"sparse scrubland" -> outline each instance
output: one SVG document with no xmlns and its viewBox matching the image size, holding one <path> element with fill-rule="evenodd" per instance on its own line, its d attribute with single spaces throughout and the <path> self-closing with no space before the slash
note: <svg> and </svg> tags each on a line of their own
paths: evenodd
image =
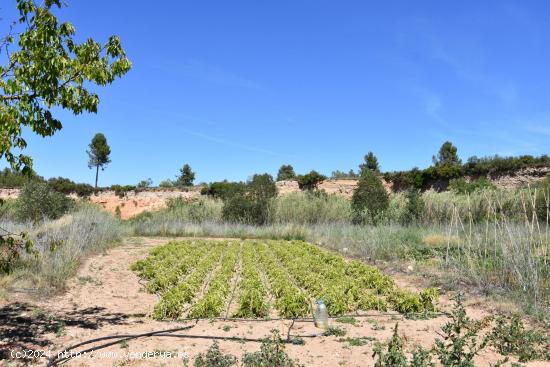
<svg viewBox="0 0 550 367">
<path fill-rule="evenodd" d="M 87 256 L 102 252 L 127 235 L 238 238 L 242 240 L 198 240 L 176 241 L 152 249 L 148 257 L 133 263 L 132 270 L 147 282 L 146 290 L 160 298 L 150 315 L 160 322 L 184 317 L 199 318 L 234 317 L 240 318 L 301 317 L 310 315 L 314 299 L 324 299 L 330 315 L 348 318 L 352 312 L 398 312 L 409 317 L 428 317 L 436 310 L 437 290 L 430 287 L 467 291 L 476 290 L 513 301 L 542 325 L 549 322 L 550 289 L 550 178 L 533 185 L 510 190 L 498 189 L 487 180 L 451 180 L 448 191 L 421 191 L 416 188 L 388 194 L 375 170 L 366 167 L 360 176 L 358 187 L 351 200 L 316 189 L 317 179 L 312 179 L 300 192 L 278 196 L 271 175 L 254 175 L 247 183 L 220 182 L 206 186 L 198 200 L 170 199 L 165 208 L 122 221 L 84 200 L 71 198 L 61 193 L 68 181 L 32 179 L 23 181 L 19 197 L 0 206 L 0 227 L 15 240 L 2 251 L 0 285 L 4 290 L 31 290 L 41 293 L 63 290 L 67 281 Z M 550 343 L 546 331 L 524 326 L 520 317 L 491 317 L 477 322 L 468 318 L 458 300 L 450 321 L 442 329 L 446 342 L 436 340 L 430 349 L 404 349 L 398 329 L 387 343 L 372 344 L 376 366 L 430 366 L 435 359 L 445 366 L 467 366 L 487 347 L 523 362 L 548 359 L 547 349 Z M 392 278 L 375 267 L 385 261 L 434 275 L 414 292 L 398 286 Z M 198 356 L 194 364 L 209 366 L 208 359 L 236 361 L 236 357 L 221 354 L 214 344 L 207 354 Z M 336 328 L 329 331 L 351 346 L 366 345 L 374 340 L 342 336 L 345 331 Z M 272 357 L 258 352 L 242 356 L 244 365 L 260 365 Z M 274 336 L 262 348 L 280 348 L 286 341 Z"/>
<path fill-rule="evenodd" d="M 34 245 L 32 252 L 21 251 L 19 258 L 2 282 L 11 285 L 39 277 L 40 288 L 59 288 L 75 270 L 81 257 L 88 253 L 102 250 L 126 233 L 148 236 L 224 237 L 293 240 L 305 240 L 348 255 L 374 261 L 408 260 L 445 272 L 450 280 L 465 282 L 487 292 L 507 295 L 533 314 L 547 318 L 549 309 L 550 257 L 548 210 L 548 179 L 534 186 L 508 191 L 485 186 L 471 191 L 422 192 L 409 191 L 389 194 L 387 206 L 372 216 L 364 206 L 363 221 L 357 223 L 357 212 L 351 200 L 312 189 L 277 197 L 272 189 L 273 182 L 264 175 L 258 175 L 247 184 L 229 184 L 207 190 L 198 201 L 170 200 L 166 208 L 153 212 L 145 212 L 126 222 L 122 222 L 91 205 L 65 198 L 42 182 L 32 181 L 25 186 L 19 199 L 5 202 L 1 208 L 2 228 L 14 233 L 27 232 Z"/>
<path fill-rule="evenodd" d="M 500 190 L 492 188 L 481 188 L 469 193 L 428 191 L 421 194 L 401 193 L 390 194 L 387 208 L 376 215 L 376 223 L 354 224 L 354 212 L 351 202 L 344 198 L 315 191 L 309 191 L 271 198 L 267 210 L 267 219 L 262 226 L 244 221 L 226 221 L 223 216 L 224 199 L 205 195 L 197 202 L 171 201 L 166 208 L 157 212 L 141 214 L 128 222 L 132 232 L 138 235 L 257 238 L 267 239 L 306 240 L 349 255 L 372 260 L 410 260 L 446 272 L 451 279 L 464 281 L 485 291 L 509 295 L 529 311 L 548 318 L 550 273 L 550 230 L 548 220 L 548 180 L 538 186 L 513 190 Z"/>
<path fill-rule="evenodd" d="M 33 289 L 40 292 L 48 292 L 62 290 L 66 280 L 74 275 L 81 261 L 85 256 L 103 251 L 114 244 L 122 237 L 124 229 L 121 222 L 95 205 L 75 201 L 57 193 L 45 184 L 38 182 L 32 182 L 25 187 L 17 200 L 4 202 L 0 211 L 0 226 L 6 234 L 12 234 L 15 243 L 11 246 L 4 246 L 0 259 L 0 267 L 5 275 L 0 279 L 0 283 L 8 288 Z M 33 243 L 27 246 L 27 239 Z"/>
</svg>

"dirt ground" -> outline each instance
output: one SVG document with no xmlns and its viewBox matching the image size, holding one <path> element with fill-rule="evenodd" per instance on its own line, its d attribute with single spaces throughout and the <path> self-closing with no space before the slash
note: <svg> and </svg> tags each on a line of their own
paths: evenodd
<svg viewBox="0 0 550 367">
<path fill-rule="evenodd" d="M 11 294 L 7 303 L 0 304 L 0 349 L 9 354 L 12 350 L 36 349 L 44 351 L 44 355 L 55 355 L 66 347 L 91 339 L 110 335 L 137 334 L 186 326 L 193 327 L 175 334 L 228 337 L 261 338 L 269 335 L 272 329 L 277 329 L 284 337 L 289 333 L 290 321 L 249 322 L 240 321 L 158 322 L 148 317 L 157 301 L 157 296 L 144 292 L 141 280 L 129 269 L 129 265 L 139 259 L 144 258 L 152 247 L 166 243 L 168 238 L 126 238 L 122 245 L 87 259 L 80 268 L 76 277 L 70 281 L 64 294 L 49 298 L 36 299 L 24 293 Z M 183 366 L 183 357 L 187 356 L 192 362 L 198 353 L 205 352 L 213 342 L 208 339 L 159 336 L 135 339 L 123 344 L 116 344 L 87 355 L 71 359 L 66 366 Z M 356 326 L 330 321 L 334 325 L 347 329 L 347 334 L 344 338 L 367 337 L 385 341 L 391 337 L 393 325 L 399 321 L 399 331 L 408 350 L 419 344 L 426 347 L 431 346 L 441 327 L 448 319 L 444 316 L 427 320 L 407 320 L 399 316 L 382 315 L 376 312 L 369 312 L 368 316 L 356 318 L 359 322 Z M 353 346 L 335 336 L 304 337 L 305 345 L 287 345 L 287 351 L 290 356 L 307 366 L 371 366 L 375 363 L 372 357 L 373 345 L 372 340 L 363 346 Z M 255 342 L 220 340 L 221 351 L 241 357 L 244 353 L 259 350 L 260 344 Z M 469 316 L 478 319 L 491 313 L 491 308 L 484 300 L 470 297 L 467 303 Z M 322 333 L 310 322 L 297 322 L 292 325 L 289 335 L 314 335 Z M 411 288 L 420 283 L 412 275 L 392 274 L 399 285 Z M 487 366 L 502 358 L 489 350 L 476 360 L 478 366 Z M 450 310 L 449 295 L 442 295 L 439 307 L 444 310 Z M 523 364 L 529 366 L 549 366 L 549 362 L 533 362 Z M 21 364 L 22 359 L 13 358 L 10 362 L 4 362 L 5 366 Z M 104 340 L 95 344 L 86 345 L 76 349 L 81 351 L 89 347 L 111 341 Z M 46 359 L 42 358 L 34 362 L 45 366 Z"/>
</svg>

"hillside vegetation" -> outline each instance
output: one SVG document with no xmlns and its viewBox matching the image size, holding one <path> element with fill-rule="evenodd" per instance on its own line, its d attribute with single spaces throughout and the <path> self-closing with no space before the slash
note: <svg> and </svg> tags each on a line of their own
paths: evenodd
<svg viewBox="0 0 550 367">
<path fill-rule="evenodd" d="M 235 217 L 228 217 L 226 207 L 233 205 L 231 189 L 222 194 L 206 195 L 196 202 L 172 200 L 165 209 L 141 214 L 129 221 L 130 230 L 139 235 L 237 237 L 242 238 L 287 239 L 308 240 L 347 254 L 367 259 L 386 260 L 404 259 L 448 271 L 455 280 L 460 280 L 493 293 L 511 296 L 529 310 L 548 318 L 549 305 L 550 263 L 549 223 L 550 178 L 535 186 L 511 190 L 501 190 L 491 187 L 482 187 L 464 191 L 456 190 L 439 193 L 434 191 L 397 193 L 389 195 L 388 205 L 374 217 L 367 215 L 360 225 L 355 220 L 356 213 L 350 200 L 315 190 L 262 199 L 263 221 L 260 225 L 254 221 L 249 221 L 247 213 L 255 204 L 241 205 L 231 210 Z M 256 200 L 240 191 L 241 200 Z"/>
</svg>

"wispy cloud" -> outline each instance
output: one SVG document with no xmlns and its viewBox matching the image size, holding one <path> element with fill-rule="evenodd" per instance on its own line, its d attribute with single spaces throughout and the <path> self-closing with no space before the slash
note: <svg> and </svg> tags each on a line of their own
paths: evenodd
<svg viewBox="0 0 550 367">
<path fill-rule="evenodd" d="M 519 99 L 520 95 L 517 85 L 513 80 L 497 75 L 485 66 L 486 47 L 479 36 L 469 34 L 465 32 L 457 35 L 442 33 L 432 20 L 424 17 L 414 17 L 412 27 L 416 28 L 417 34 L 421 35 L 419 44 L 418 37 L 414 39 L 415 47 L 421 47 L 423 53 L 445 66 L 458 77 L 471 84 L 479 90 L 496 98 L 503 103 L 509 105 L 513 104 Z"/>
<path fill-rule="evenodd" d="M 438 94 L 424 88 L 418 87 L 413 87 L 412 90 L 413 94 L 417 96 L 420 100 L 424 111 L 434 121 L 441 125 L 446 126 L 448 125 L 447 121 L 443 118 L 442 113 L 443 105 L 440 98 Z"/>
<path fill-rule="evenodd" d="M 165 61 L 164 64 L 151 66 L 156 69 L 174 76 L 178 75 L 198 79 L 210 83 L 226 86 L 254 90 L 265 90 L 264 86 L 253 80 L 228 70 L 225 68 L 213 65 L 198 60 L 190 59 L 189 60 L 177 61 Z"/>
<path fill-rule="evenodd" d="M 433 57 L 449 67 L 455 74 L 499 99 L 500 101 L 509 105 L 515 103 L 519 96 L 517 87 L 509 81 L 501 80 L 480 69 L 452 54 L 450 50 L 443 46 L 435 36 L 431 36 L 432 42 Z"/>
<path fill-rule="evenodd" d="M 227 146 L 241 149 L 256 153 L 280 157 L 293 157 L 290 155 L 284 154 L 261 148 L 256 147 L 226 139 L 217 137 L 199 132 L 186 129 L 181 129 L 181 131 L 189 135 L 203 139 L 212 142 L 220 144 Z"/>
</svg>

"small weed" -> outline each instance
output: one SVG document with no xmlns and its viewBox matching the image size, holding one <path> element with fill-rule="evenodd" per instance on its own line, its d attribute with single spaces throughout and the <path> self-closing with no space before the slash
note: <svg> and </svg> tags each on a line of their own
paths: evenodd
<svg viewBox="0 0 550 367">
<path fill-rule="evenodd" d="M 229 332 L 232 328 L 232 326 L 230 325 L 224 325 L 222 329 L 223 329 L 224 332 Z"/>
<path fill-rule="evenodd" d="M 123 349 L 128 349 L 129 347 L 129 345 L 127 341 L 125 340 L 124 340 L 120 342 L 120 348 Z"/>
<path fill-rule="evenodd" d="M 281 338 L 279 333 L 277 330 L 273 330 L 270 338 L 265 339 L 262 343 L 260 351 L 253 353 L 247 353 L 243 356 L 242 361 L 244 367 L 269 367 L 273 366 L 282 367 L 299 367 L 300 365 L 288 356 L 285 350 L 285 345 Z"/>
<path fill-rule="evenodd" d="M 346 334 L 346 330 L 342 328 L 338 327 L 330 326 L 324 331 L 323 335 L 326 336 L 333 336 L 331 335 L 338 336 L 343 336 Z"/>
<path fill-rule="evenodd" d="M 55 333 L 56 337 L 60 337 L 64 335 L 66 330 L 65 327 L 65 323 L 61 322 L 55 326 Z"/>
<path fill-rule="evenodd" d="M 34 308 L 31 313 L 32 317 L 39 320 L 45 320 L 48 316 L 48 315 L 47 311 L 41 308 Z"/>
<path fill-rule="evenodd" d="M 519 316 L 514 316 L 507 322 L 507 318 L 501 317 L 496 319 L 496 325 L 489 335 L 490 341 L 490 345 L 494 347 L 499 353 L 505 356 L 510 355 L 517 355 L 520 362 L 525 362 L 537 359 L 546 360 L 550 360 L 550 336 L 545 336 L 541 331 L 525 329 L 524 325 Z"/>
<path fill-rule="evenodd" d="M 378 357 L 375 363 L 374 367 L 435 367 L 432 361 L 431 351 L 421 348 L 423 347 L 417 346 L 412 353 L 412 359 L 408 361 L 403 348 L 403 342 L 398 333 L 398 324 L 396 323 L 392 337 L 388 343 L 385 351 L 384 348 L 384 344 L 380 343 L 376 343 L 374 350 L 373 357 Z M 461 365 L 461 367 L 467 367 L 467 365 Z M 445 367 L 449 367 L 446 364 Z"/>
<path fill-rule="evenodd" d="M 373 358 L 377 357 L 378 358 L 375 363 L 375 367 L 407 367 L 407 359 L 404 353 L 403 348 L 403 342 L 401 338 L 398 333 L 398 323 L 396 323 L 392 337 L 390 341 L 388 342 L 386 351 L 384 351 L 384 344 L 380 343 L 376 343 L 373 354 Z"/>
<path fill-rule="evenodd" d="M 376 340 L 375 338 L 369 337 L 358 337 L 354 338 L 349 337 L 345 338 L 342 338 L 338 339 L 338 342 L 347 342 L 349 346 L 363 346 L 367 344 L 372 341 Z"/>
<path fill-rule="evenodd" d="M 455 306 L 450 316 L 451 320 L 442 327 L 443 335 L 443 340 L 437 339 L 433 348 L 433 351 L 443 366 L 448 367 L 474 367 L 473 359 L 486 347 L 489 341 L 488 337 L 484 337 L 478 342 L 479 331 L 484 327 L 484 323 L 471 320 L 467 315 L 463 302 L 463 296 L 459 294 L 454 298 Z"/>
<path fill-rule="evenodd" d="M 195 358 L 194 365 L 196 367 L 229 367 L 234 365 L 237 363 L 237 359 L 234 355 L 228 354 L 223 354 L 220 350 L 218 342 L 214 341 L 213 343 L 205 354 L 201 353 Z"/>
<path fill-rule="evenodd" d="M 103 283 L 100 281 L 96 280 L 92 277 L 88 275 L 89 276 L 84 276 L 78 277 L 78 280 L 81 285 L 89 284 L 96 285 L 100 285 Z"/>
<path fill-rule="evenodd" d="M 356 318 L 349 316 L 343 316 L 345 317 L 340 317 L 335 319 L 336 322 L 346 324 L 350 324 L 356 327 L 358 322 Z"/>
<path fill-rule="evenodd" d="M 425 312 L 415 313 L 408 313 L 404 315 L 405 318 L 409 320 L 427 320 L 435 318 L 436 318 L 440 315 L 438 313 L 431 311 L 423 311 Z"/>
<path fill-rule="evenodd" d="M 385 326 L 381 325 L 377 320 L 371 319 L 367 319 L 367 322 L 372 325 L 371 328 L 371 329 L 376 331 L 377 330 L 385 330 Z"/>
</svg>

